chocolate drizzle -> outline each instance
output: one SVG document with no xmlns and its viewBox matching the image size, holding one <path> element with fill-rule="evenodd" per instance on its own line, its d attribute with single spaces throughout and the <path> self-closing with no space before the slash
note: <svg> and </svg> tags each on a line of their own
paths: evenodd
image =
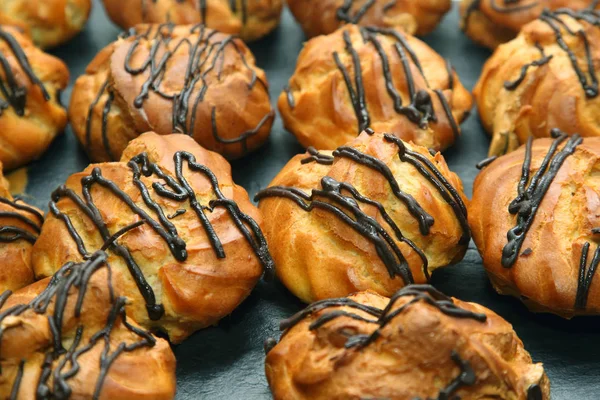
<svg viewBox="0 0 600 400">
<path fill-rule="evenodd" d="M 498 157 L 499 156 L 492 156 L 483 160 L 476 164 L 476 168 L 479 170 L 481 170 L 488 166 L 495 161 Z"/>
<path fill-rule="evenodd" d="M 312 146 L 309 146 L 307 149 L 309 156 L 301 160 L 301 164 L 305 164 L 313 162 L 317 162 L 318 164 L 327 165 L 332 165 L 334 161 L 334 157 L 332 156 L 322 154 Z"/>
<path fill-rule="evenodd" d="M 131 31 L 128 38 L 130 46 L 122 69 L 133 77 L 143 75 L 146 79 L 133 103 L 134 108 L 142 108 L 146 100 L 152 95 L 159 96 L 172 102 L 172 131 L 186 134 L 195 138 L 197 111 L 210 89 L 211 73 L 221 82 L 225 67 L 226 51 L 231 50 L 237 54 L 243 67 L 252 73 L 247 87 L 248 91 L 256 90 L 257 82 L 262 89 L 268 92 L 267 85 L 248 63 L 245 54 L 236 41 L 236 37 L 223 35 L 221 39 L 216 39 L 218 32 L 197 24 L 191 28 L 187 37 L 175 38 L 172 33 L 176 26 L 172 24 L 163 24 L 155 28 L 151 27 L 144 32 Z M 93 111 L 102 98 L 106 99 L 102 107 L 101 137 L 104 148 L 108 156 L 115 161 L 108 137 L 108 118 L 114 96 L 112 86 L 107 80 L 101 87 L 96 98 L 89 108 L 86 123 L 86 146 L 89 153 L 91 144 Z M 220 136 L 218 131 L 217 108 L 212 106 L 211 113 L 212 137 L 219 143 L 226 145 L 240 144 L 245 153 L 248 149 L 248 140 L 259 133 L 263 127 L 276 117 L 272 109 L 260 120 L 255 128 L 240 133 L 236 138 L 226 139 Z M 175 54 L 180 54 L 187 50 L 188 59 L 181 89 L 165 88 L 162 84 L 165 75 L 169 73 L 169 66 Z M 132 65 L 132 60 L 137 49 L 148 48 L 148 57 L 137 65 Z"/>
<path fill-rule="evenodd" d="M 377 0 L 366 0 L 363 5 L 358 8 L 354 14 L 355 15 L 351 15 L 352 10 L 356 1 L 357 0 L 344 0 L 344 3 L 337 9 L 336 14 L 337 19 L 345 23 L 354 24 L 359 24 L 361 20 L 365 15 L 372 7 L 376 5 Z M 397 0 L 390 0 L 389 2 L 383 5 L 382 10 L 385 13 L 396 5 Z"/>
<path fill-rule="evenodd" d="M 553 129 L 551 133 L 555 139 L 534 176 L 530 180 L 532 156 L 532 148 L 533 138 L 529 137 L 526 147 L 521 179 L 518 185 L 518 195 L 509 205 L 508 210 L 512 215 L 517 215 L 516 226 L 509 231 L 507 235 L 508 241 L 502 252 L 502 265 L 506 268 L 511 268 L 517 260 L 528 232 L 532 225 L 538 210 L 549 188 L 566 159 L 575 152 L 578 145 L 582 143 L 582 138 L 578 135 L 569 136 L 557 129 Z M 564 147 L 559 152 L 558 147 L 566 141 Z"/>
<path fill-rule="evenodd" d="M 508 90 L 514 90 L 525 80 L 528 70 L 532 67 L 539 67 L 544 65 L 550 62 L 553 57 L 553 55 L 546 56 L 544 49 L 540 44 L 536 42 L 535 45 L 541 54 L 541 58 L 524 65 L 521 69 L 520 75 L 513 81 L 506 81 L 503 86 Z"/>
<path fill-rule="evenodd" d="M 99 399 L 103 384 L 112 364 L 121 354 L 145 347 L 153 347 L 156 341 L 150 333 L 132 325 L 127 320 L 125 309 L 127 299 L 123 297 L 116 297 L 113 290 L 110 266 L 107 261 L 108 255 L 104 252 L 96 252 L 89 257 L 87 261 L 79 264 L 67 263 L 52 277 L 44 291 L 27 304 L 18 304 L 0 312 L 0 323 L 11 317 L 18 317 L 29 311 L 41 315 L 48 315 L 48 320 L 52 333 L 52 345 L 46 353 L 39 380 L 36 389 L 36 399 L 45 400 L 60 400 L 70 398 L 72 393 L 69 382 L 81 369 L 78 359 L 97 345 L 103 343 L 103 349 L 100 360 L 99 372 L 92 399 Z M 108 271 L 107 283 L 111 306 L 105 325 L 102 329 L 90 335 L 86 344 L 83 339 L 83 333 L 88 327 L 81 324 L 77 326 L 76 334 L 68 350 L 63 347 L 63 330 L 70 329 L 65 326 L 65 316 L 69 293 L 77 289 L 77 299 L 74 311 L 74 317 L 79 320 L 90 281 L 95 274 L 104 268 Z M 118 326 L 122 326 L 139 339 L 130 343 L 122 342 L 114 349 L 110 342 L 113 330 Z M 26 360 L 22 360 L 12 388 L 10 399 L 17 399 L 21 384 L 21 379 Z M 5 331 L 22 325 L 6 324 L 0 331 L 0 340 Z M 2 294 L 2 305 L 12 294 L 8 291 Z M 52 375 L 52 385 L 48 382 Z M 52 304 L 53 310 L 49 311 Z"/>
<path fill-rule="evenodd" d="M 230 10 L 235 14 L 241 13 L 241 20 L 243 25 L 245 25 L 247 21 L 248 17 L 248 0 L 229 0 L 228 2 Z M 206 25 L 208 21 L 207 22 L 208 6 L 208 0 L 195 0 L 196 6 L 201 18 L 199 23 Z M 147 17 L 148 7 L 147 2 L 150 1 L 155 4 L 156 4 L 158 0 L 142 0 L 142 21 L 147 22 Z M 174 0 L 178 3 L 184 3 L 188 2 L 188 0 Z M 238 1 L 241 1 L 241 7 L 237 6 Z M 151 22 L 156 22 L 154 21 L 148 21 Z"/>
<path fill-rule="evenodd" d="M 257 223 L 248 215 L 243 213 L 234 201 L 227 198 L 221 192 L 217 178 L 207 167 L 198 163 L 192 154 L 184 151 L 178 151 L 173 157 L 176 174 L 175 178 L 165 172 L 156 164 L 150 161 L 146 152 L 135 156 L 127 164 L 132 173 L 132 182 L 139 191 L 142 200 L 151 213 L 147 212 L 135 203 L 133 199 L 113 182 L 104 177 L 100 168 L 94 168 L 90 174 L 82 178 L 82 196 L 63 185 L 54 192 L 49 207 L 54 216 L 63 221 L 84 260 L 90 257 L 83 240 L 68 215 L 60 211 L 59 200 L 66 198 L 72 201 L 89 219 L 94 225 L 104 241 L 110 241 L 111 235 L 101 212 L 97 207 L 92 196 L 92 188 L 96 185 L 102 187 L 110 192 L 130 209 L 132 215 L 141 220 L 161 238 L 169 248 L 173 257 L 180 262 L 185 262 L 187 258 L 186 243 L 179 235 L 175 226 L 169 219 L 162 207 L 153 199 L 150 189 L 141 180 L 142 176 L 148 178 L 154 176 L 160 179 L 163 183 L 155 182 L 151 185 L 154 193 L 164 198 L 181 203 L 177 212 L 186 203 L 195 214 L 204 228 L 216 256 L 221 259 L 226 257 L 224 249 L 218 236 L 207 215 L 217 208 L 222 208 L 227 211 L 233 222 L 252 248 L 268 274 L 273 271 L 273 262 L 269 254 L 266 241 Z M 163 305 L 157 304 L 154 292 L 127 246 L 115 243 L 109 248 L 112 252 L 123 259 L 144 299 L 150 320 L 159 320 L 164 312 Z M 190 173 L 203 176 L 210 182 L 215 198 L 207 204 L 201 204 L 194 190 L 184 175 L 184 164 Z"/>
<path fill-rule="evenodd" d="M 0 196 L 0 205 L 5 205 L 10 207 L 15 211 L 2 211 L 0 208 L 0 243 L 9 243 L 24 240 L 32 244 L 36 241 L 41 229 L 44 219 L 41 213 L 35 209 L 24 204 L 18 200 L 11 200 Z M 20 221 L 26 225 L 27 229 L 13 225 L 9 221 Z"/>
<path fill-rule="evenodd" d="M 586 242 L 583 247 L 582 252 L 579 269 L 578 283 L 575 304 L 575 309 L 582 310 L 586 308 L 590 288 L 600 263 L 600 246 L 596 248 L 596 249 L 588 269 L 588 258 L 590 246 L 590 242 Z"/>
<path fill-rule="evenodd" d="M 10 55 L 0 51 L 0 69 L 2 72 L 0 78 L 0 115 L 11 106 L 18 116 L 24 116 L 27 99 L 27 88 L 20 85 L 17 79 L 17 73 L 12 68 L 9 62 L 9 57 L 14 57 L 18 63 L 24 74 L 30 81 L 34 85 L 38 87 L 46 101 L 49 101 L 51 97 L 42 82 L 34 72 L 23 49 L 16 39 L 7 31 L 0 27 L 0 42 L 4 42 L 9 47 Z"/>
<path fill-rule="evenodd" d="M 535 1 L 525 4 L 520 4 L 524 0 L 502 0 L 503 5 L 502 6 L 498 4 L 498 0 L 474 0 L 466 9 L 462 22 L 462 27 L 463 31 L 467 30 L 470 18 L 473 13 L 481 10 L 481 3 L 484 1 L 489 1 L 492 9 L 496 12 L 504 14 L 507 14 L 523 12 L 531 9 L 539 5 L 539 1 Z"/>
</svg>

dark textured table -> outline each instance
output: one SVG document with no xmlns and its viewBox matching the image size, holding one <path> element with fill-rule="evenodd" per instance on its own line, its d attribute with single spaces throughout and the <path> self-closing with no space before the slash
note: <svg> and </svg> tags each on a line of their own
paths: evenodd
<svg viewBox="0 0 600 400">
<path fill-rule="evenodd" d="M 267 283 L 261 282 L 251 296 L 232 314 L 215 327 L 198 332 L 182 344 L 174 347 L 177 358 L 178 399 L 270 399 L 270 395 L 264 374 L 263 340 L 268 337 L 279 337 L 278 322 L 301 308 L 301 304 L 278 282 Z M 549 315 L 536 315 L 528 312 L 520 302 L 495 294 L 484 273 L 478 253 L 472 244 L 464 260 L 459 264 L 434 273 L 432 283 L 447 294 L 469 301 L 477 302 L 492 309 L 511 322 L 535 360 L 543 362 L 552 383 L 552 398 L 558 400 L 600 399 L 600 318 L 580 318 L 568 321 Z M 79 148 L 69 128 L 65 135 L 57 139 L 44 157 L 29 168 L 29 184 L 26 190 L 33 204 L 46 209 L 50 193 L 71 174 L 84 168 L 89 162 Z M 295 61 L 305 38 L 289 13 L 285 10 L 281 26 L 267 38 L 251 45 L 260 67 L 267 71 L 273 104 L 295 67 Z M 292 136 L 286 132 L 279 118 L 275 123 L 269 143 L 257 152 L 233 164 L 234 179 L 253 195 L 261 188 L 265 187 L 290 158 L 303 150 Z M 455 9 L 434 33 L 423 39 L 452 63 L 466 87 L 471 89 L 479 76 L 483 63 L 490 53 L 473 44 L 458 30 L 458 16 Z M 87 65 L 99 50 L 116 38 L 119 30 L 108 21 L 99 1 L 95 1 L 93 13 L 86 30 L 74 40 L 53 52 L 68 63 L 72 74 L 71 83 L 82 73 Z M 463 134 L 459 142 L 445 155 L 451 168 L 461 176 L 469 196 L 477 171 L 474 164 L 485 157 L 489 142 L 475 114 L 463 126 Z M 62 96 L 67 104 L 71 92 L 70 88 Z"/>
</svg>

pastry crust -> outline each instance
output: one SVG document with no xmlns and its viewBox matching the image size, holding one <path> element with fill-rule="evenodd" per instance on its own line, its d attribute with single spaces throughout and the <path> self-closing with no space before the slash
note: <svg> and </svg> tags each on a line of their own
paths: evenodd
<svg viewBox="0 0 600 400">
<path fill-rule="evenodd" d="M 469 211 L 469 220 L 475 242 L 482 256 L 484 265 L 495 288 L 499 293 L 518 297 L 533 311 L 554 313 L 567 318 L 577 315 L 600 315 L 600 281 L 596 275 L 598 233 L 594 230 L 599 226 L 600 184 L 596 175 L 600 159 L 600 138 L 587 138 L 583 140 L 577 136 L 568 137 L 555 129 L 558 139 L 538 139 L 519 149 L 494 161 L 482 171 L 475 181 L 473 198 Z M 517 197 L 520 181 L 524 195 Z M 549 167 L 541 169 L 544 159 Z M 529 171 L 525 177 L 522 171 Z"/>
<path fill-rule="evenodd" d="M 66 88 L 69 80 L 69 72 L 66 65 L 59 59 L 46 53 L 35 47 L 31 40 L 21 33 L 18 29 L 0 25 L 0 60 L 9 68 L 0 67 L 0 82 L 7 89 L 6 93 L 0 93 L 0 160 L 8 170 L 24 165 L 40 157 L 47 149 L 55 137 L 62 132 L 67 122 L 67 113 L 60 103 L 60 92 Z"/>
<path fill-rule="evenodd" d="M 4 399 L 47 399 L 62 398 L 112 400 L 173 399 L 175 395 L 175 358 L 167 341 L 154 337 L 126 317 L 125 310 L 128 294 L 120 289 L 120 272 L 112 269 L 104 252 L 92 254 L 89 260 L 81 264 L 69 263 L 62 267 L 53 278 L 44 279 L 14 293 L 6 292 L 0 297 L 0 320 L 2 357 L 1 362 L 0 397 Z"/>
<path fill-rule="evenodd" d="M 485 129 L 493 136 L 489 155 L 499 155 L 512 151 L 525 142 L 529 136 L 548 137 L 551 128 L 558 128 L 570 134 L 578 133 L 584 136 L 600 136 L 600 99 L 597 80 L 597 66 L 600 61 L 600 28 L 590 22 L 600 20 L 594 12 L 573 12 L 565 10 L 552 13 L 544 12 L 541 18 L 525 26 L 517 38 L 498 49 L 485 65 L 474 92 L 480 116 Z M 574 33 L 568 33 L 566 26 Z"/>
<path fill-rule="evenodd" d="M 498 398 L 520 400 L 550 400 L 550 384 L 541 364 L 533 364 L 531 358 L 509 323 L 485 307 L 447 297 L 428 285 L 412 286 L 401 289 L 391 300 L 371 292 L 361 292 L 345 298 L 327 300 L 313 304 L 281 324 L 285 331 L 279 343 L 270 350 L 267 346 L 266 375 L 275 399 L 297 400 L 306 399 L 369 399 L 382 398 L 400 400 L 427 399 L 454 399 L 473 400 L 485 398 Z"/>
<path fill-rule="evenodd" d="M 28 34 L 39 47 L 44 48 L 54 47 L 68 41 L 83 29 L 88 19 L 91 9 L 91 0 L 8 0 L 0 2 L 0 24 L 16 26 Z"/>
<path fill-rule="evenodd" d="M 442 18 L 451 8 L 451 0 L 424 0 L 418 1 L 402 0 L 287 0 L 288 6 L 308 37 L 330 34 L 346 23 L 350 23 L 365 26 L 400 29 L 409 34 L 424 35 L 434 30 Z"/>
<path fill-rule="evenodd" d="M 118 25 L 124 29 L 130 28 L 142 23 L 157 24 L 170 22 L 178 25 L 195 24 L 203 24 L 209 28 L 225 33 L 236 35 L 246 42 L 255 41 L 267 35 L 278 26 L 283 8 L 283 0 L 104 0 L 104 4 L 109 17 Z"/>
<path fill-rule="evenodd" d="M 318 153 L 312 148 L 308 154 L 295 156 L 273 180 L 268 188 L 258 193 L 259 208 L 263 216 L 265 232 L 280 280 L 298 297 L 305 302 L 347 295 L 354 292 L 368 289 L 384 295 L 391 295 L 400 288 L 411 283 L 424 283 L 435 269 L 462 260 L 470 238 L 466 216 L 465 198 L 460 179 L 449 170 L 441 154 L 431 155 L 425 148 L 403 142 L 391 135 L 365 132 L 346 146 L 338 148 L 331 157 L 331 152 Z"/>
<path fill-rule="evenodd" d="M 0 266 L 0 293 L 9 290 L 13 291 L 21 288 L 33 282 L 34 277 L 31 260 L 32 247 L 39 234 L 44 218 L 41 211 L 24 203 L 22 200 L 13 198 L 10 193 L 8 184 L 2 173 L 2 166 L 0 162 Z"/>
<path fill-rule="evenodd" d="M 92 161 L 109 161 L 118 159 L 130 140 L 147 131 L 153 131 L 165 135 L 175 132 L 188 134 L 204 147 L 232 159 L 240 157 L 262 145 L 268 138 L 275 115 L 270 103 L 266 76 L 263 70 L 255 67 L 253 54 L 240 39 L 199 26 L 177 26 L 167 25 L 140 26 L 128 37 L 119 39 L 102 50 L 90 64 L 85 74 L 76 81 L 69 110 L 70 120 L 76 135 Z"/>
<path fill-rule="evenodd" d="M 161 136 L 154 133 L 146 133 L 130 143 L 119 162 L 90 165 L 86 170 L 71 177 L 53 193 L 50 211 L 34 249 L 33 258 L 34 271 L 38 277 L 50 276 L 67 261 L 80 260 L 104 246 L 111 236 L 133 223 L 143 223 L 118 240 L 118 244 L 109 248 L 111 268 L 122 276 L 120 284 L 128 297 L 127 312 L 142 327 L 166 332 L 172 342 L 179 342 L 197 330 L 214 324 L 234 310 L 249 294 L 266 268 L 272 267 L 265 241 L 260 230 L 261 220 L 258 210 L 250 203 L 246 191 L 232 182 L 230 165 L 219 155 L 202 148 L 186 135 Z"/>
<path fill-rule="evenodd" d="M 593 0 L 518 0 L 514 1 L 492 0 L 463 0 L 460 6 L 461 20 L 461 29 L 473 40 L 479 44 L 492 49 L 515 38 L 523 26 L 541 16 L 544 10 L 557 10 L 563 8 L 568 8 L 574 10 L 582 10 L 597 3 Z"/>
<path fill-rule="evenodd" d="M 299 56 L 295 72 L 279 99 L 278 104 L 286 129 L 293 133 L 304 147 L 312 146 L 320 150 L 332 150 L 355 138 L 361 131 L 369 127 L 376 131 L 393 133 L 404 140 L 437 150 L 444 150 L 454 143 L 460 133 L 459 124 L 467 115 L 472 106 L 472 96 L 462 85 L 452 67 L 438 54 L 418 39 L 397 31 L 348 25 L 329 35 L 315 38 L 308 42 Z"/>
</svg>

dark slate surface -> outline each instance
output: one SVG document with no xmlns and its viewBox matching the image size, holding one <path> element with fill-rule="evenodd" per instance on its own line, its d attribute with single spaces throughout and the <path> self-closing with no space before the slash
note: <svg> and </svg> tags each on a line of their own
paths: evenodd
<svg viewBox="0 0 600 400">
<path fill-rule="evenodd" d="M 178 361 L 178 399 L 270 399 L 270 395 L 263 371 L 264 361 L 263 342 L 266 337 L 278 337 L 278 321 L 301 308 L 300 304 L 280 283 L 261 283 L 250 298 L 217 327 L 198 332 L 184 343 L 174 348 Z M 511 322 L 535 360 L 544 362 L 552 384 L 553 399 L 600 399 L 600 318 L 582 318 L 566 321 L 554 316 L 530 314 L 518 301 L 500 296 L 494 293 L 483 271 L 479 255 L 472 245 L 462 263 L 434 273 L 432 283 L 447 294 L 486 305 Z M 50 193 L 71 174 L 84 168 L 88 163 L 68 128 L 65 135 L 57 139 L 48 152 L 40 161 L 30 166 L 27 192 L 32 203 L 45 209 Z M 304 40 L 302 32 L 286 10 L 281 26 L 267 38 L 251 45 L 260 67 L 266 70 L 270 82 L 273 104 L 294 69 L 296 58 Z M 259 151 L 233 164 L 235 180 L 253 195 L 261 188 L 266 186 L 288 159 L 303 151 L 294 138 L 284 130 L 279 118 L 274 127 L 270 142 Z M 425 38 L 426 42 L 451 61 L 465 85 L 472 88 L 489 53 L 470 42 L 458 29 L 458 17 L 455 9 L 434 33 Z M 86 31 L 54 53 L 68 62 L 73 82 L 100 49 L 116 38 L 119 31 L 107 19 L 98 0 Z M 477 171 L 474 165 L 485 157 L 489 142 L 475 114 L 463 126 L 463 136 L 455 147 L 446 153 L 449 164 L 463 179 L 467 193 L 471 193 L 472 183 Z M 70 88 L 62 96 L 66 103 L 70 97 Z"/>
</svg>

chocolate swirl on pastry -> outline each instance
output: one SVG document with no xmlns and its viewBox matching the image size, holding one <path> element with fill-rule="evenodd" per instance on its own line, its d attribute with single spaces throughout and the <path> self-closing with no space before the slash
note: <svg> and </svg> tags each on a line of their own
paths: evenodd
<svg viewBox="0 0 600 400">
<path fill-rule="evenodd" d="M 296 295 L 306 302 L 350 293 L 370 288 L 384 294 L 391 294 L 400 287 L 416 282 L 427 282 L 432 270 L 462 258 L 470 237 L 461 183 L 455 175 L 448 170 L 441 155 L 431 156 L 426 149 L 404 143 L 393 135 L 364 132 L 353 142 L 339 148 L 332 153 L 322 151 L 317 159 L 312 149 L 308 158 L 303 155 L 292 159 L 266 190 L 260 191 L 255 198 L 265 218 L 265 231 L 277 268 L 276 272 L 284 284 Z"/>
<path fill-rule="evenodd" d="M 510 395 L 526 399 L 549 399 L 549 383 L 541 364 L 534 364 L 510 325 L 495 313 L 477 304 L 463 302 L 444 295 L 429 285 L 411 285 L 400 290 L 389 299 L 370 292 L 361 292 L 345 298 L 323 300 L 312 304 L 279 325 L 284 332 L 279 342 L 273 341 L 267 348 L 266 375 L 275 399 L 293 397 L 297 399 L 357 398 L 430 399 L 474 399 L 488 396 L 501 398 Z"/>
<path fill-rule="evenodd" d="M 451 8 L 451 0 L 423 0 L 418 2 L 409 0 L 287 0 L 290 9 L 308 37 L 332 33 L 344 24 L 354 24 L 374 27 L 399 29 L 410 34 L 424 35 L 433 31 L 443 17 Z"/>
<path fill-rule="evenodd" d="M 600 11 L 590 9 L 579 11 L 561 9 L 554 11 L 543 11 L 539 19 L 526 25 L 518 37 L 497 50 L 485 66 L 481 77 L 474 91 L 483 125 L 493 137 L 489 155 L 499 155 L 512 151 L 531 137 L 549 137 L 549 126 L 558 128 L 568 133 L 578 132 L 582 137 L 599 136 L 597 109 L 600 101 L 597 65 L 600 61 L 600 48 L 597 43 L 600 39 Z"/>
<path fill-rule="evenodd" d="M 86 259 L 125 226 L 142 220 L 145 224 L 108 248 L 116 259 L 112 263 L 125 272 L 131 288 L 138 293 L 131 305 L 133 318 L 143 326 L 165 330 L 173 341 L 179 341 L 194 331 L 212 324 L 232 311 L 250 292 L 264 269 L 272 270 L 272 261 L 254 209 L 243 190 L 232 183 L 229 165 L 219 156 L 201 148 L 185 135 L 163 137 L 148 132 L 132 142 L 126 150 L 120 163 L 92 165 L 55 191 L 49 206 L 51 215 L 45 224 L 34 250 L 34 264 L 37 275 L 50 275 L 67 256 Z"/>
<path fill-rule="evenodd" d="M 160 134 L 184 133 L 192 137 L 205 148 L 216 151 L 230 158 L 238 158 L 260 146 L 268 137 L 275 115 L 270 106 L 267 81 L 264 72 L 256 67 L 250 50 L 237 38 L 201 26 L 179 26 L 165 24 L 157 26 L 140 26 L 127 37 L 120 39 L 103 50 L 89 66 L 87 73 L 76 81 L 70 112 L 75 133 L 92 160 L 114 160 L 119 157 L 129 140 L 146 131 L 153 130 Z"/>
<path fill-rule="evenodd" d="M 15 28 L 0 25 L 0 160 L 6 169 L 13 169 L 40 157 L 50 144 L 56 135 L 62 131 L 67 122 L 66 113 L 60 104 L 59 94 L 67 85 L 70 74 L 62 61 L 37 49 L 28 38 Z"/>
<path fill-rule="evenodd" d="M 268 34 L 278 26 L 283 6 L 283 0 L 103 0 L 109 17 L 125 30 L 142 23 L 173 23 L 178 25 L 195 24 L 202 24 L 209 28 L 225 33 L 236 35 L 246 42 L 257 40 Z"/>
<path fill-rule="evenodd" d="M 600 310 L 600 292 L 596 284 L 600 252 L 595 246 L 599 223 L 596 210 L 600 201 L 598 185 L 595 178 L 600 150 L 600 138 L 583 139 L 577 135 L 569 136 L 556 129 L 551 132 L 554 139 L 530 139 L 525 146 L 513 153 L 499 158 L 485 168 L 475 181 L 473 201 L 469 210 L 469 219 L 475 241 L 482 255 L 485 267 L 495 288 L 499 293 L 519 296 L 532 311 L 551 312 L 567 318 L 577 315 L 599 314 Z M 489 205 L 494 203 L 495 209 L 490 212 Z M 501 175 L 503 180 L 494 182 Z"/>
<path fill-rule="evenodd" d="M 458 123 L 463 120 L 471 107 L 471 96 L 459 82 L 452 67 L 431 49 L 415 38 L 391 29 L 349 25 L 327 36 L 323 36 L 310 40 L 299 57 L 295 74 L 281 95 L 278 103 L 286 128 L 292 132 L 305 147 L 312 146 L 318 149 L 333 149 L 345 143 L 367 128 L 393 133 L 405 140 L 411 140 L 420 145 L 437 150 L 447 149 L 458 137 L 460 132 Z M 439 73 L 439 67 L 448 72 L 446 77 Z"/>
</svg>

